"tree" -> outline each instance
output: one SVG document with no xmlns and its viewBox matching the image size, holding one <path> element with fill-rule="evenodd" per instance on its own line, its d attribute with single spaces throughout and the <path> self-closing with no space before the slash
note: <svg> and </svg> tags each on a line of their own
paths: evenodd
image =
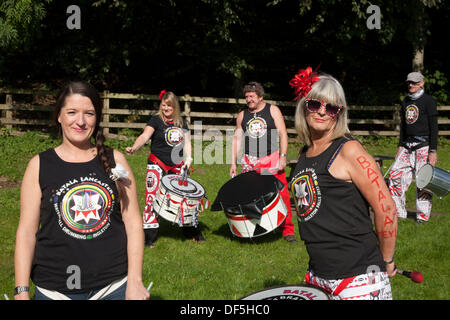
<svg viewBox="0 0 450 320">
<path fill-rule="evenodd" d="M 366 9 L 371 5 L 371 1 L 367 0 L 356 1 L 340 0 L 314 0 L 298 0 L 298 12 L 301 17 L 308 15 L 313 14 L 313 20 L 310 27 L 306 31 L 307 33 L 316 34 L 324 31 L 335 32 L 336 36 L 344 41 L 349 41 L 354 38 L 364 40 L 371 34 L 376 34 L 376 39 L 383 45 L 390 43 L 396 33 L 403 33 L 410 44 L 412 55 L 412 69 L 415 71 L 423 71 L 424 67 L 424 50 L 427 39 L 430 33 L 431 20 L 428 10 L 432 8 L 439 9 L 444 0 L 423 0 L 399 1 L 381 0 L 377 1 L 377 6 L 381 8 L 382 26 L 379 30 L 374 31 L 367 28 L 364 22 L 368 17 Z M 344 14 L 339 16 L 340 24 L 334 20 L 336 11 L 343 12 L 335 9 L 342 8 L 348 7 Z M 277 5 L 286 0 L 273 0 L 270 5 Z M 328 27 L 331 22 L 336 28 L 332 30 Z"/>
<path fill-rule="evenodd" d="M 16 49 L 22 46 L 26 46 L 39 30 L 39 24 L 46 14 L 45 7 L 45 3 L 49 3 L 53 0 L 46 0 L 42 1 L 38 0 L 4 0 L 0 5 L 0 48 Z"/>
</svg>

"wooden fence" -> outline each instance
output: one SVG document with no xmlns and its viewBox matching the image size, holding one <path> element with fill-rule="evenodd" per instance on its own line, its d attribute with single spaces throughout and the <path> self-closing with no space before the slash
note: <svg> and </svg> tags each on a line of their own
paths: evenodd
<svg viewBox="0 0 450 320">
<path fill-rule="evenodd" d="M 0 103 L 1 116 L 0 121 L 0 128 L 22 131 L 27 130 L 46 130 L 53 125 L 52 119 L 55 92 L 26 90 L 13 90 L 0 88 Z M 150 115 L 156 113 L 159 107 L 159 99 L 158 95 L 118 93 L 105 91 L 100 94 L 104 102 L 103 118 L 101 124 L 107 137 L 120 137 L 127 130 L 133 130 L 137 133 L 144 127 Z M 182 114 L 192 129 L 194 124 L 201 122 L 202 134 L 209 133 L 217 137 L 217 131 L 224 133 L 234 130 L 237 113 L 246 106 L 245 99 L 205 97 L 196 97 L 187 94 L 179 97 Z M 349 124 L 352 134 L 364 136 L 371 135 L 398 136 L 400 119 L 399 114 L 399 105 L 391 106 L 349 106 Z M 279 106 L 284 115 L 288 132 L 291 139 L 295 137 L 294 119 L 295 107 L 295 102 L 265 100 L 268 102 Z M 439 136 L 450 136 L 450 106 L 439 106 Z M 196 134 L 198 130 L 194 130 L 194 139 Z"/>
</svg>

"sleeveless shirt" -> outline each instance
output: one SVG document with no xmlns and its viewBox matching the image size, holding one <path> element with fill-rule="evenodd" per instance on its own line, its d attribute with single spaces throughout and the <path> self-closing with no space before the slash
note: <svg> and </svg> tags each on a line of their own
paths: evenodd
<svg viewBox="0 0 450 320">
<path fill-rule="evenodd" d="M 80 163 L 72 163 L 66 162 L 59 157 L 53 148 L 39 154 L 40 159 L 39 182 L 42 193 L 40 211 L 40 227 L 36 236 L 36 244 L 31 275 L 32 282 L 45 289 L 56 290 L 62 293 L 80 293 L 101 288 L 116 280 L 126 277 L 128 268 L 127 253 L 127 239 L 118 199 L 118 192 L 115 184 L 101 166 L 98 156 L 91 161 Z"/>
<path fill-rule="evenodd" d="M 252 113 L 247 109 L 245 109 L 241 125 L 244 133 L 244 154 L 245 154 L 259 158 L 270 154 L 278 150 L 278 132 L 273 118 L 270 112 L 270 104 L 266 103 L 264 108 L 260 112 Z"/>
<path fill-rule="evenodd" d="M 185 121 L 182 128 L 176 126 L 171 122 L 165 122 L 157 115 L 150 118 L 147 124 L 155 129 L 151 139 L 151 153 L 153 154 L 165 164 L 169 166 L 172 166 L 177 164 L 183 160 L 184 136 L 184 132 L 189 130 Z"/>
<path fill-rule="evenodd" d="M 306 157 L 306 147 L 302 152 L 293 174 L 293 178 L 289 184 L 289 188 L 294 196 L 301 239 L 304 241 L 310 258 L 309 267 L 317 276 L 326 279 L 339 279 L 367 273 L 374 268 L 381 271 L 385 271 L 385 267 L 381 253 L 378 247 L 377 237 L 374 231 L 369 212 L 369 205 L 356 186 L 352 183 L 334 178 L 328 170 L 334 155 L 338 153 L 342 145 L 349 140 L 345 138 L 340 138 L 333 141 L 331 145 L 319 155 L 314 157 Z"/>
</svg>

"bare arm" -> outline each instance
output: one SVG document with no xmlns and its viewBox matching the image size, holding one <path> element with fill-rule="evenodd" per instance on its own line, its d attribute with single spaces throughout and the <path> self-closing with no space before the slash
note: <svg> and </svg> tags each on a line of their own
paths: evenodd
<svg viewBox="0 0 450 320">
<path fill-rule="evenodd" d="M 360 191 L 372 208 L 374 212 L 374 221 L 380 248 L 384 261 L 392 261 L 394 257 L 395 245 L 397 233 L 397 216 L 396 207 L 377 164 L 371 155 L 356 141 L 350 141 L 345 144 L 332 166 L 336 170 L 340 170 L 341 178 L 343 178 L 347 175 Z M 394 262 L 386 265 L 389 276 L 392 276 L 396 274 Z M 330 172 L 334 175 L 331 169 Z"/>
<path fill-rule="evenodd" d="M 14 261 L 15 267 L 15 286 L 29 286 L 29 282 L 36 241 L 36 234 L 38 230 L 40 217 L 40 205 L 41 191 L 39 183 L 39 156 L 35 156 L 29 162 L 22 181 L 20 200 L 20 218 L 16 236 L 16 241 Z M 24 292 L 15 296 L 16 300 L 29 299 L 29 292 Z"/>
<path fill-rule="evenodd" d="M 282 113 L 281 112 L 277 106 L 271 105 L 270 111 L 275 123 L 275 125 L 278 131 L 280 140 L 280 150 L 279 171 L 283 171 L 286 166 L 287 161 L 286 156 L 281 156 L 281 154 L 287 154 L 288 144 L 288 136 L 287 131 Z"/>
<path fill-rule="evenodd" d="M 128 181 L 115 182 L 121 184 L 121 206 L 122 218 L 125 226 L 127 238 L 128 272 L 128 276 L 126 294 L 126 299 L 137 300 L 149 299 L 149 295 L 142 282 L 142 270 L 144 251 L 144 235 L 137 194 L 136 182 L 131 169 L 123 154 L 114 149 L 114 155 L 116 163 L 120 163 L 129 172 Z"/>
<path fill-rule="evenodd" d="M 138 150 L 150 139 L 153 134 L 155 130 L 154 128 L 148 125 L 144 128 L 144 129 L 143 133 L 136 139 L 132 147 L 128 147 L 127 146 L 126 151 L 128 154 L 132 154 Z"/>
<path fill-rule="evenodd" d="M 231 161 L 230 172 L 229 173 L 231 177 L 235 176 L 237 174 L 237 170 L 236 166 L 237 162 L 237 157 L 241 147 L 242 138 L 243 132 L 241 124 L 242 122 L 244 112 L 242 110 L 238 115 L 236 121 L 236 127 L 235 132 L 232 143 L 232 157 Z"/>
<path fill-rule="evenodd" d="M 188 168 L 191 166 L 192 162 L 192 151 L 191 136 L 189 132 L 190 131 L 187 131 L 184 136 L 184 148 L 183 152 L 185 156 L 185 162 L 184 167 Z"/>
</svg>

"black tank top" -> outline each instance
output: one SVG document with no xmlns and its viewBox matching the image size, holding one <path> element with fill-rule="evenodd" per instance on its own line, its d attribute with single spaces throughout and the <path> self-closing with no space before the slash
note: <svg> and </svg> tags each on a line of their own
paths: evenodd
<svg viewBox="0 0 450 320">
<path fill-rule="evenodd" d="M 369 214 L 369 205 L 356 186 L 352 183 L 334 178 L 328 171 L 329 166 L 342 145 L 349 140 L 345 138 L 340 138 L 333 141 L 330 147 L 318 156 L 312 157 L 306 157 L 306 149 L 303 149 L 293 175 L 293 178 L 289 184 L 290 191 L 295 198 L 300 235 L 306 246 L 310 258 L 309 267 L 316 275 L 325 279 L 340 279 L 366 273 L 375 268 L 385 272 L 383 260 L 377 244 L 377 238 Z"/>
<path fill-rule="evenodd" d="M 36 236 L 36 245 L 31 277 L 35 284 L 45 289 L 54 290 L 64 293 L 78 293 L 100 288 L 127 275 L 127 252 L 126 245 L 127 241 L 118 198 L 118 193 L 115 183 L 109 177 L 102 167 L 97 157 L 90 161 L 82 163 L 69 163 L 62 160 L 56 153 L 53 148 L 39 154 L 40 162 L 39 181 L 42 193 L 40 212 L 40 227 Z M 79 273 L 80 285 L 76 284 Z"/>
<path fill-rule="evenodd" d="M 184 136 L 185 132 L 189 130 L 185 121 L 182 128 L 174 125 L 173 122 L 165 122 L 158 116 L 156 115 L 151 117 L 147 124 L 155 129 L 151 139 L 151 153 L 153 154 L 165 164 L 171 166 L 178 164 L 183 160 Z"/>
<path fill-rule="evenodd" d="M 276 128 L 274 120 L 271 115 L 270 110 L 270 104 L 266 103 L 265 107 L 260 112 L 252 113 L 247 109 L 245 109 L 241 125 L 244 133 L 244 153 L 248 155 L 254 156 L 259 158 L 270 154 L 278 150 L 278 132 Z"/>
</svg>

